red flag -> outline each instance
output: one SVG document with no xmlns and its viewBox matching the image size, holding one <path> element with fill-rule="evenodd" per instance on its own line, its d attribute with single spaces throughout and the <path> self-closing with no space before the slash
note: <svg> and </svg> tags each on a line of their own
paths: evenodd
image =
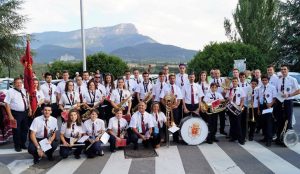
<svg viewBox="0 0 300 174">
<path fill-rule="evenodd" d="M 33 115 L 34 114 L 37 108 L 37 104 L 36 91 L 34 90 L 33 73 L 32 64 L 33 66 L 33 61 L 32 57 L 30 53 L 30 43 L 28 39 L 27 41 L 27 45 L 25 54 L 20 60 L 24 67 L 24 87 L 29 95 L 30 102 L 30 106 L 32 110 Z"/>
</svg>

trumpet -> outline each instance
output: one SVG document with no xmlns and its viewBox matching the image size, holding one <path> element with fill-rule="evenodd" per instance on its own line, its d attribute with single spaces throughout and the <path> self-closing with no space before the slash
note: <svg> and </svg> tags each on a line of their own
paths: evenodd
<svg viewBox="0 0 300 174">
<path fill-rule="evenodd" d="M 126 109 L 122 106 L 131 98 L 132 94 L 130 95 L 126 98 L 121 101 L 117 106 L 117 107 L 112 109 L 112 113 L 114 114 L 118 111 L 117 110 L 121 109 L 124 110 Z"/>
</svg>

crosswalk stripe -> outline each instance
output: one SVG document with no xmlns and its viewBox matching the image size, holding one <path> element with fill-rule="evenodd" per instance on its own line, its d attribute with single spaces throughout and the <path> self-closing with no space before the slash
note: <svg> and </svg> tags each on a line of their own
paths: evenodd
<svg viewBox="0 0 300 174">
<path fill-rule="evenodd" d="M 26 159 L 24 160 L 15 160 L 9 164 L 7 166 L 11 172 L 13 174 L 18 174 L 24 171 L 30 167 L 32 164 L 33 166 L 33 160 L 31 159 Z"/>
<path fill-rule="evenodd" d="M 101 173 L 102 174 L 127 174 L 129 170 L 132 160 L 133 159 L 125 159 L 124 152 L 122 151 L 118 151 L 116 152 L 111 154 L 111 155 L 103 169 Z"/>
<path fill-rule="evenodd" d="M 81 159 L 75 159 L 74 157 L 70 156 L 66 159 L 63 159 L 59 162 L 46 173 L 49 174 L 56 174 L 60 173 L 69 174 L 74 173 L 77 169 L 86 159 L 86 157 L 82 157 Z"/>
<path fill-rule="evenodd" d="M 172 173 L 173 174 L 180 174 L 185 173 L 182 162 L 180 156 L 179 152 L 176 146 L 170 146 L 169 148 L 167 147 L 162 147 L 156 150 L 159 156 L 157 157 L 155 157 L 155 173 L 158 174 Z"/>
<path fill-rule="evenodd" d="M 240 174 L 244 173 L 229 156 L 216 144 L 215 143 L 213 144 L 203 144 L 198 146 L 198 147 L 201 151 L 205 157 L 211 167 L 215 173 L 219 174 L 228 173 Z"/>
<path fill-rule="evenodd" d="M 10 149 L 0 149 L 0 155 L 15 154 L 29 153 L 28 152 L 27 150 L 22 150 L 21 152 L 17 152 L 12 148 Z"/>
<path fill-rule="evenodd" d="M 300 154 L 300 145 L 298 142 L 294 147 L 290 147 L 290 151 L 291 150 L 299 154 Z"/>
<path fill-rule="evenodd" d="M 271 151 L 260 144 L 256 142 L 252 141 L 253 142 L 248 142 L 244 145 L 240 147 L 242 147 L 246 150 L 258 160 L 275 173 L 300 173 L 300 171 L 299 169 L 280 157 Z"/>
</svg>

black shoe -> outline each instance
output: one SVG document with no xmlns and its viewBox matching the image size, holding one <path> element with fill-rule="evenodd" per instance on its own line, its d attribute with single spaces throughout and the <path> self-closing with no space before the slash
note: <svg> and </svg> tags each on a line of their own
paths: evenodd
<svg viewBox="0 0 300 174">
<path fill-rule="evenodd" d="M 34 158 L 33 162 L 34 164 L 38 164 L 40 161 L 40 159 L 38 158 Z"/>
<path fill-rule="evenodd" d="M 262 138 L 264 139 L 259 140 L 259 142 L 266 142 L 266 138 Z"/>
<path fill-rule="evenodd" d="M 253 137 L 249 137 L 248 141 L 249 139 L 249 141 L 253 141 Z"/>
<path fill-rule="evenodd" d="M 229 139 L 231 137 L 228 135 L 224 138 Z"/>
<path fill-rule="evenodd" d="M 220 131 L 220 134 L 227 136 L 227 133 L 224 131 Z"/>
<path fill-rule="evenodd" d="M 27 146 L 24 144 L 20 147 L 25 150 L 27 149 Z"/>
<path fill-rule="evenodd" d="M 207 140 L 206 143 L 211 144 L 213 144 L 213 141 L 209 140 Z"/>
<path fill-rule="evenodd" d="M 79 155 L 75 155 L 75 159 L 80 159 L 82 157 Z"/>
<path fill-rule="evenodd" d="M 245 143 L 245 141 L 239 141 L 240 146 L 241 145 L 244 145 Z"/>
<path fill-rule="evenodd" d="M 267 141 L 266 144 L 267 147 L 270 147 L 271 145 L 271 141 Z"/>
<path fill-rule="evenodd" d="M 104 156 L 104 154 L 103 150 L 101 150 L 98 155 L 100 156 Z"/>
<path fill-rule="evenodd" d="M 237 140 L 232 138 L 228 141 L 231 142 L 235 142 Z"/>
<path fill-rule="evenodd" d="M 48 156 L 48 160 L 50 161 L 54 161 L 54 157 L 51 155 L 52 156 Z"/>
<path fill-rule="evenodd" d="M 110 150 L 112 154 L 113 153 L 117 151 L 116 150 Z"/>
<path fill-rule="evenodd" d="M 23 150 L 19 147 L 15 147 L 15 151 L 17 152 L 21 152 Z"/>
<path fill-rule="evenodd" d="M 138 144 L 134 145 L 133 149 L 136 150 L 138 150 Z"/>
<path fill-rule="evenodd" d="M 219 140 L 215 138 L 214 140 L 213 138 L 213 142 L 219 142 Z"/>
</svg>

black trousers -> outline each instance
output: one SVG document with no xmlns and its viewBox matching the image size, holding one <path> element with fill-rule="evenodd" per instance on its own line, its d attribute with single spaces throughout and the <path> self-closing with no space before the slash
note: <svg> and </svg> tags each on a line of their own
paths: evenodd
<svg viewBox="0 0 300 174">
<path fill-rule="evenodd" d="M 225 126 L 225 119 L 226 121 L 225 115 L 225 111 L 223 111 L 218 114 L 220 123 L 220 132 L 224 132 Z"/>
<path fill-rule="evenodd" d="M 266 140 L 268 141 L 272 141 L 273 133 L 273 117 L 272 113 L 269 113 L 261 115 L 261 119 L 262 123 L 263 134 Z"/>
<path fill-rule="evenodd" d="M 74 151 L 74 155 L 80 155 L 82 150 L 84 147 L 85 146 L 79 146 L 69 147 L 61 146 L 60 149 L 60 154 L 63 158 L 67 158 L 72 150 L 72 149 L 76 149 Z M 69 143 L 70 143 L 70 138 L 66 138 L 65 136 L 65 140 Z M 76 142 L 75 144 L 77 144 Z"/>
<path fill-rule="evenodd" d="M 256 124 L 258 120 L 258 108 L 254 108 L 254 114 L 252 115 L 252 108 L 249 108 L 249 115 L 247 114 L 248 110 L 247 106 L 246 108 L 245 106 L 241 116 L 241 123 L 242 135 L 242 139 L 244 139 L 245 140 L 247 133 L 249 138 L 253 138 L 254 137 L 255 127 L 256 129 Z M 248 130 L 247 127 L 247 120 L 248 122 Z M 253 115 L 254 115 L 254 121 L 252 121 L 253 119 Z M 249 133 L 247 132 L 249 131 Z"/>
<path fill-rule="evenodd" d="M 130 128 L 128 129 L 127 130 L 128 134 L 127 145 L 131 143 L 135 144 L 134 145 L 134 147 L 138 147 L 138 140 L 139 138 L 137 134 L 133 132 L 134 131 Z M 145 147 L 148 147 L 150 143 L 151 144 L 153 140 L 151 137 L 150 139 L 144 140 L 142 142 Z"/>
<path fill-rule="evenodd" d="M 218 118 L 218 114 L 210 114 L 212 115 L 208 115 L 207 120 L 208 120 L 207 124 L 208 122 L 208 127 L 209 131 L 207 139 L 207 141 L 212 141 L 216 139 L 215 134 L 216 136 L 217 128 Z"/>
<path fill-rule="evenodd" d="M 154 148 L 158 145 L 159 145 L 162 139 L 166 140 L 166 135 L 167 137 L 166 132 L 166 126 L 164 123 L 163 127 L 159 128 L 159 132 L 157 133 L 156 134 L 153 130 L 153 138 L 152 145 Z"/>
<path fill-rule="evenodd" d="M 227 113 L 229 115 L 230 127 L 230 133 L 229 133 L 232 139 L 234 140 L 238 140 L 240 142 L 245 141 L 242 138 L 241 121 L 241 115 L 236 115 L 232 114 L 229 110 Z"/>
<path fill-rule="evenodd" d="M 280 137 L 280 135 L 284 127 L 285 121 L 288 120 L 287 129 L 292 129 L 292 120 L 293 108 L 293 104 L 292 100 L 286 100 L 282 103 L 278 101 L 277 100 L 276 108 L 276 112 L 277 110 L 278 114 L 275 114 L 277 122 L 277 137 Z"/>
<path fill-rule="evenodd" d="M 195 111 L 199 108 L 199 104 L 198 103 L 196 104 L 185 104 L 187 109 L 191 112 Z M 196 113 L 184 113 L 184 117 L 192 115 L 195 116 L 200 116 L 195 114 Z"/>
<path fill-rule="evenodd" d="M 102 150 L 101 143 L 102 145 L 101 141 L 100 141 L 93 143 L 93 144 L 90 148 L 85 151 L 87 156 L 89 157 L 93 157 L 97 156 L 97 152 L 98 153 Z M 85 148 L 87 148 L 91 143 L 88 141 L 86 141 L 85 144 Z"/>
<path fill-rule="evenodd" d="M 38 156 L 37 149 L 33 143 L 32 142 L 31 140 L 29 143 L 28 150 L 28 152 L 32 155 L 34 159 L 39 159 L 40 157 Z M 52 157 L 53 153 L 56 149 L 58 145 L 57 141 L 53 141 L 51 145 L 53 147 L 44 153 L 48 156 L 46 157 Z M 37 140 L 38 142 L 42 140 L 44 138 L 39 139 L 38 137 Z"/>
<path fill-rule="evenodd" d="M 14 128 L 12 129 L 13 133 L 13 137 L 14 145 L 17 149 L 18 148 L 25 144 L 27 140 L 28 128 L 28 112 L 26 111 L 20 112 L 12 110 L 13 111 L 11 111 L 14 118 L 16 119 L 17 123 L 17 128 Z"/>
<path fill-rule="evenodd" d="M 182 118 L 182 112 L 181 114 L 179 107 L 181 106 L 177 107 L 179 108 L 173 109 L 173 113 L 174 121 L 177 126 L 179 126 Z M 173 133 L 173 141 L 175 142 L 179 142 L 179 131 L 175 131 L 177 132 Z"/>
</svg>

